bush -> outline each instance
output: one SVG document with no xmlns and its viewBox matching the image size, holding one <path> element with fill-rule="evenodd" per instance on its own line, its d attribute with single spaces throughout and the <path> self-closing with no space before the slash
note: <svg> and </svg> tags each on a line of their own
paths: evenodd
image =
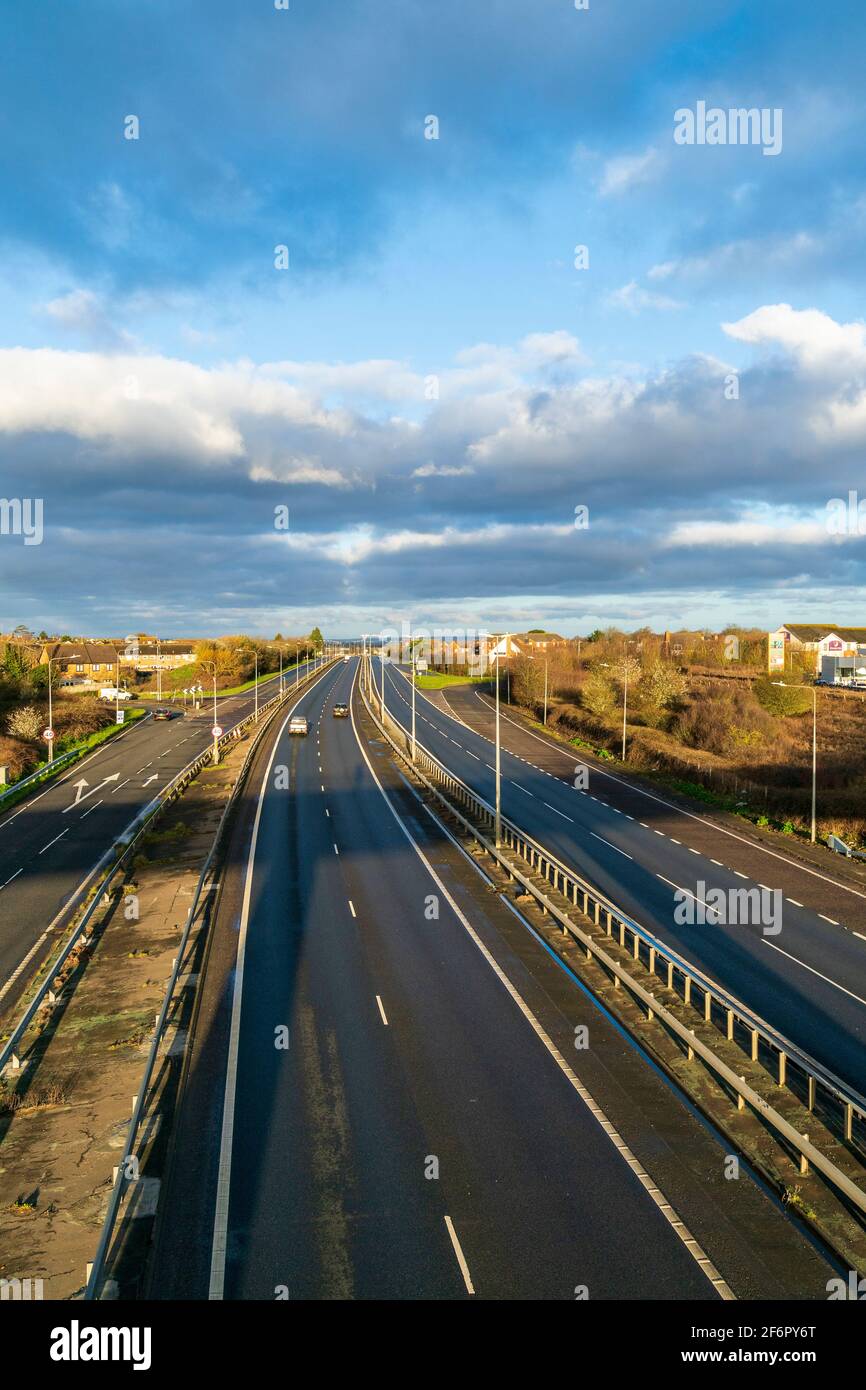
<svg viewBox="0 0 866 1390">
<path fill-rule="evenodd" d="M 812 689 L 796 685 L 780 685 L 764 678 L 753 683 L 753 692 L 763 709 L 772 715 L 785 717 L 803 714 L 812 708 Z"/>
<path fill-rule="evenodd" d="M 598 716 L 604 717 L 611 713 L 616 703 L 616 692 L 613 684 L 609 677 L 599 671 L 593 671 L 588 675 L 581 688 L 581 702 L 584 708 Z"/>
<path fill-rule="evenodd" d="M 39 737 L 42 727 L 42 720 L 37 709 L 31 705 L 25 705 L 12 711 L 7 720 L 7 731 L 10 736 L 26 741 L 34 741 Z"/>
<path fill-rule="evenodd" d="M 761 746 L 774 732 L 774 722 L 755 700 L 747 689 L 738 686 L 720 691 L 707 690 L 690 701 L 674 720 L 671 731 L 686 746 L 726 757 L 745 747 Z"/>
</svg>

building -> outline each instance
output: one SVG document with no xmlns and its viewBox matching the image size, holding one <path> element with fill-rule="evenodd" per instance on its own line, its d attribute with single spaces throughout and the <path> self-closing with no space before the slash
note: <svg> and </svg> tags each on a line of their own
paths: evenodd
<svg viewBox="0 0 866 1390">
<path fill-rule="evenodd" d="M 45 664 L 50 660 L 54 663 L 60 686 L 86 688 L 114 683 L 117 674 L 119 657 L 116 649 L 111 643 L 83 641 L 73 642 L 54 642 L 43 644 L 38 659 L 40 665 Z"/>
<path fill-rule="evenodd" d="M 832 653 L 821 655 L 820 678 L 826 684 L 846 686 L 866 686 L 866 656 L 844 656 Z"/>
<path fill-rule="evenodd" d="M 143 672 L 151 672 L 159 670 L 172 670 L 191 663 L 195 660 L 195 643 L 191 640 L 181 640 L 161 642 L 157 639 L 133 637 L 128 639 L 120 657 L 122 665 Z"/>
<path fill-rule="evenodd" d="M 516 634 L 517 640 L 529 656 L 539 652 L 544 652 L 556 648 L 568 646 L 568 640 L 555 633 L 538 630 L 532 630 L 528 632 Z"/>
<path fill-rule="evenodd" d="M 793 654 L 807 656 L 814 661 L 814 670 L 816 677 L 822 674 L 822 659 L 826 656 L 842 658 L 866 658 L 866 627 L 852 627 L 815 624 L 787 624 L 768 634 L 768 665 L 770 670 L 783 671 Z"/>
</svg>

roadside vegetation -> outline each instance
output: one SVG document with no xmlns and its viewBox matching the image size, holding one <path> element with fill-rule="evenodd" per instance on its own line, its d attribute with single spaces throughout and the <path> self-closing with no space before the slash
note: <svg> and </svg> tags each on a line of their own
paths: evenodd
<svg viewBox="0 0 866 1390">
<path fill-rule="evenodd" d="M 317 627 L 306 637 L 284 637 L 278 633 L 272 641 L 238 635 L 198 643 L 195 649 L 194 661 L 176 669 L 162 671 L 161 686 L 163 696 L 170 697 L 201 683 L 205 694 L 213 689 L 213 678 L 216 673 L 218 696 L 240 694 L 254 687 L 257 657 L 259 681 L 279 673 L 281 649 L 284 675 L 320 651 L 323 645 L 322 635 Z M 147 698 L 157 695 L 158 683 L 156 673 L 150 673 L 129 686 L 133 693 Z"/>
<path fill-rule="evenodd" d="M 732 632 L 737 659 L 726 658 L 724 638 L 711 645 L 699 636 L 673 656 L 657 635 L 610 631 L 551 650 L 544 656 L 518 656 L 510 662 L 511 699 L 540 723 L 543 718 L 545 660 L 548 680 L 548 728 L 563 738 L 613 762 L 621 757 L 623 702 L 628 687 L 627 769 L 789 835 L 808 835 L 811 805 L 813 665 L 788 664 L 782 685 L 766 677 L 766 636 Z M 853 847 L 866 847 L 866 698 L 819 688 L 817 694 L 818 836 L 824 840 L 832 832 Z"/>
</svg>

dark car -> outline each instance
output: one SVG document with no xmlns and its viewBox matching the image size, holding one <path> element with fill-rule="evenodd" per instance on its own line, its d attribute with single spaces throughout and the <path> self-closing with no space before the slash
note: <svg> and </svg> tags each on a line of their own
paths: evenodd
<svg viewBox="0 0 866 1390">
<path fill-rule="evenodd" d="M 168 720 L 174 717 L 174 711 L 168 708 L 162 707 L 154 709 L 152 718 L 155 720 Z"/>
<path fill-rule="evenodd" d="M 349 715 L 349 704 L 342 702 L 333 704 L 333 717 L 338 718 L 347 718 Z"/>
</svg>

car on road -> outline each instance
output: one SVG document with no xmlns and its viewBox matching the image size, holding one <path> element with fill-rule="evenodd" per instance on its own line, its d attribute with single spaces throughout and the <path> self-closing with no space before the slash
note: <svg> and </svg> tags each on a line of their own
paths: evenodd
<svg viewBox="0 0 866 1390">
<path fill-rule="evenodd" d="M 349 715 L 349 705 L 344 702 L 339 702 L 334 704 L 333 709 L 333 717 L 338 718 L 347 718 Z"/>
<path fill-rule="evenodd" d="M 108 686 L 100 689 L 99 694 L 99 698 L 104 701 L 124 701 L 132 698 L 131 692 L 122 688 Z"/>
<path fill-rule="evenodd" d="M 309 730 L 309 722 L 304 716 L 293 716 L 290 721 L 289 728 L 290 735 L 306 735 Z"/>
<path fill-rule="evenodd" d="M 153 720 L 169 720 L 173 718 L 176 712 L 170 708 L 160 707 L 153 710 Z"/>
</svg>

